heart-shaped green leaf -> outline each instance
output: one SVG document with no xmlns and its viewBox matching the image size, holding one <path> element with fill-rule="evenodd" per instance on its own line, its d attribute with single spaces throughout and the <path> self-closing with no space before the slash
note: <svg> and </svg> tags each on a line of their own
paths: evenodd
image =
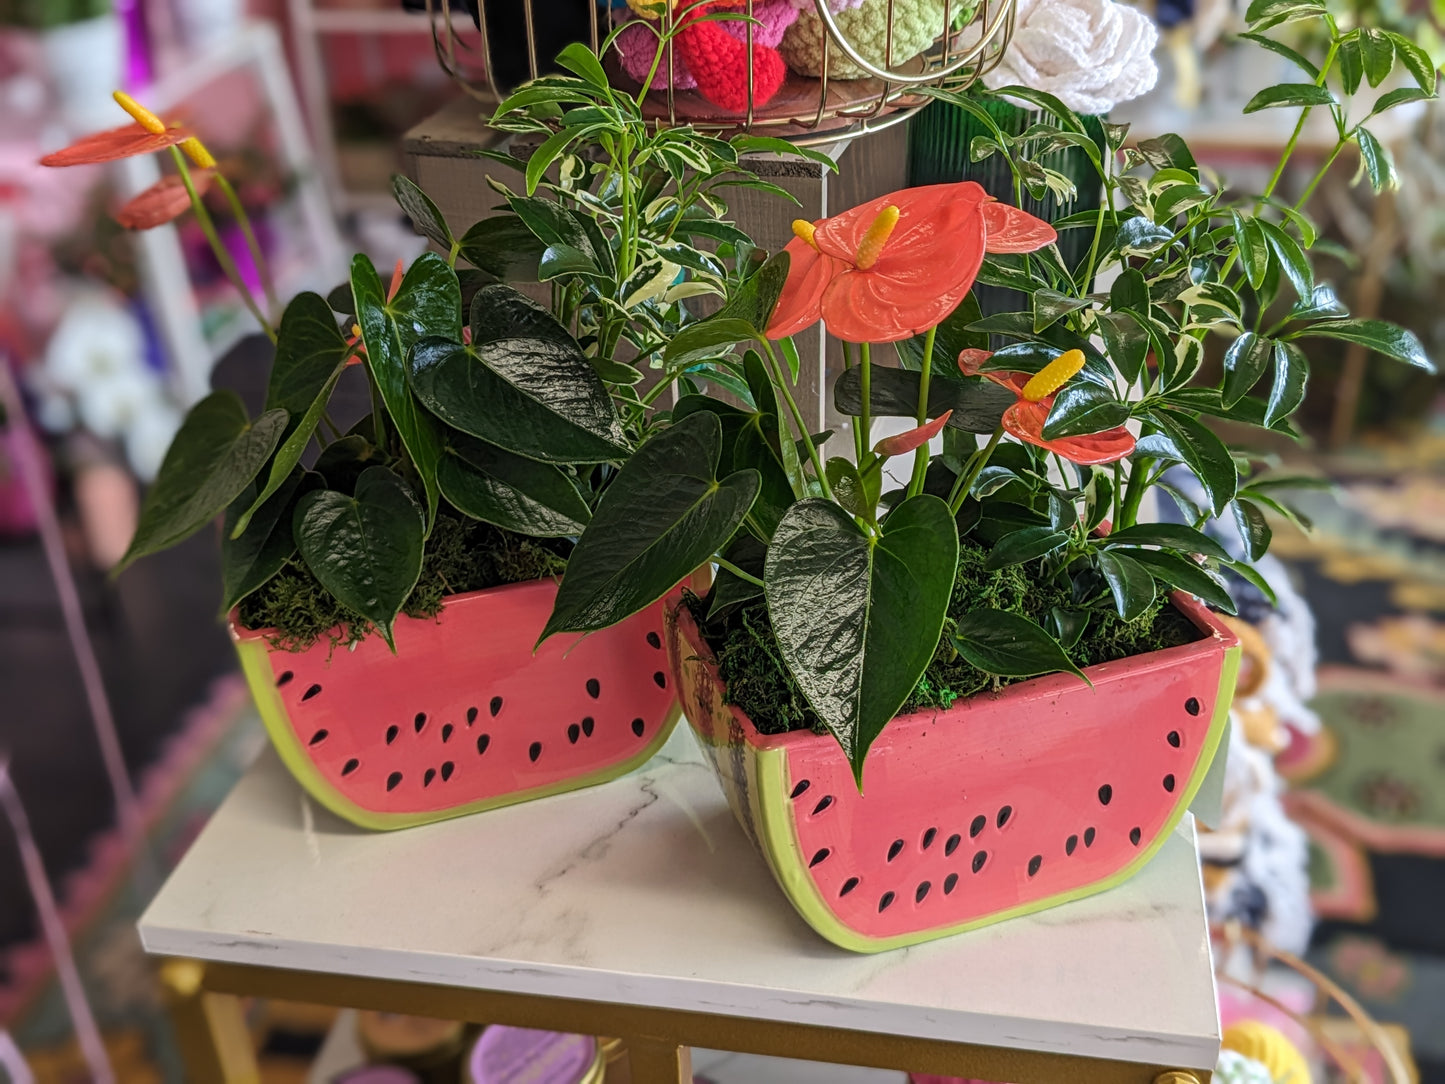
<svg viewBox="0 0 1445 1084">
<path fill-rule="evenodd" d="M 450 251 L 454 242 L 451 232 L 437 206 L 420 187 L 403 175 L 397 174 L 392 176 L 392 191 L 397 202 L 418 232 L 444 249 Z"/>
<path fill-rule="evenodd" d="M 987 673 L 999 676 L 1020 678 L 1061 671 L 1073 673 L 1087 682 L 1087 678 L 1070 659 L 1056 639 L 1034 622 L 1017 614 L 995 609 L 972 610 L 958 621 L 951 635 L 951 643 L 970 664 Z"/>
<path fill-rule="evenodd" d="M 324 482 L 321 476 L 297 467 L 284 481 L 271 497 L 260 504 L 251 516 L 250 525 L 238 537 L 232 538 L 232 530 L 241 513 L 253 507 L 255 487 L 250 485 L 227 510 L 221 548 L 223 591 L 222 615 L 227 614 L 243 599 L 269 581 L 296 551 L 292 522 L 295 505 L 303 494 L 322 487 Z"/>
<path fill-rule="evenodd" d="M 1119 616 L 1126 621 L 1136 620 L 1153 604 L 1156 594 L 1153 576 L 1145 567 L 1127 555 L 1107 550 L 1101 550 L 1095 554 L 1095 565 L 1108 583 Z"/>
<path fill-rule="evenodd" d="M 478 349 L 485 344 L 507 339 L 541 339 L 568 347 L 581 354 L 582 350 L 568 330 L 544 307 L 512 287 L 504 284 L 488 284 L 479 288 L 473 296 L 469 308 L 469 323 L 472 345 Z"/>
<path fill-rule="evenodd" d="M 717 473 L 722 450 L 722 427 L 716 414 L 704 411 L 692 414 L 650 437 L 626 462 L 604 494 L 589 525 L 573 551 L 551 615 L 539 641 L 559 632 L 584 632 L 609 627 L 661 598 L 733 538 L 759 491 L 758 472 L 740 469 L 720 480 Z"/>
<path fill-rule="evenodd" d="M 538 537 L 559 537 L 580 535 L 590 519 L 590 510 L 570 478 L 556 466 L 526 458 L 458 433 L 452 433 L 438 466 L 438 480 L 442 494 L 451 504 L 466 515 L 520 534 Z"/>
<path fill-rule="evenodd" d="M 475 267 L 500 281 L 518 282 L 538 280 L 539 262 L 546 247 L 518 215 L 500 214 L 483 220 L 472 226 L 460 240 L 460 256 Z"/>
<path fill-rule="evenodd" d="M 394 651 L 393 622 L 417 582 L 422 567 L 425 526 L 424 514 L 408 484 L 386 467 L 372 467 L 361 474 L 353 497 L 330 489 L 308 493 L 299 500 L 293 516 L 293 534 L 303 560 L 322 586 L 345 605 L 359 612 L 381 631 Z"/>
<path fill-rule="evenodd" d="M 431 335 L 461 342 L 461 296 L 457 275 L 438 254 L 426 252 L 408 268 L 395 296 L 389 300 L 374 266 L 365 255 L 356 255 L 352 265 L 352 288 L 366 352 L 366 362 L 390 419 L 424 486 L 428 524 L 434 519 L 438 497 L 435 470 L 442 446 L 436 426 L 415 400 L 407 381 L 407 355 L 418 340 Z"/>
<path fill-rule="evenodd" d="M 575 343 L 563 343 L 541 338 L 507 338 L 470 346 L 444 339 L 427 339 L 417 344 L 410 355 L 411 385 L 422 405 L 449 425 L 522 456 L 554 463 L 594 463 L 626 458 L 625 437 L 607 388 Z"/>
<path fill-rule="evenodd" d="M 811 498 L 794 504 L 780 524 L 768 551 L 765 579 L 769 613 L 782 656 L 807 699 L 841 745 L 861 786 L 867 749 L 908 698 L 936 650 L 958 565 L 957 530 L 945 501 L 923 493 L 901 502 L 884 521 L 880 535 L 870 537 L 834 502 Z"/>
<path fill-rule="evenodd" d="M 252 424 L 239 397 L 234 392 L 218 390 L 200 401 L 190 410 L 167 451 L 157 477 L 143 503 L 135 536 L 116 570 L 123 569 L 137 558 L 172 546 L 196 532 L 222 513 L 252 482 L 278 444 L 289 419 L 285 409 L 269 410 Z"/>
</svg>

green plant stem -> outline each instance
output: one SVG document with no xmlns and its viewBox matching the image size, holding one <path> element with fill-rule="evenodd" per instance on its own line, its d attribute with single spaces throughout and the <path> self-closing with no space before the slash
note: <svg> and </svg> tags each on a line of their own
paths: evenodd
<svg viewBox="0 0 1445 1084">
<path fill-rule="evenodd" d="M 784 366 L 780 362 L 770 341 L 765 338 L 760 338 L 770 369 L 770 376 L 787 404 L 792 420 L 798 431 L 800 440 L 804 445 L 818 481 L 827 499 L 835 499 L 823 468 L 820 456 L 804 419 L 789 386 Z M 787 433 L 779 433 L 780 439 L 788 439 Z"/>
<path fill-rule="evenodd" d="M 990 459 L 993 452 L 1000 442 L 1005 432 L 1001 423 L 995 430 L 984 448 L 975 453 L 965 471 L 957 480 L 950 495 L 949 503 L 951 512 L 957 515 L 973 484 Z"/>
<path fill-rule="evenodd" d="M 212 219 L 199 196 L 183 154 L 178 148 L 173 146 L 170 150 L 200 226 L 218 262 L 227 278 L 238 291 L 244 303 L 274 345 L 277 340 L 276 332 L 241 277 L 230 255 L 219 237 Z"/>
<path fill-rule="evenodd" d="M 860 448 L 860 458 L 871 446 L 871 344 L 865 342 L 860 345 L 860 371 L 861 411 L 857 422 L 858 432 L 858 444 Z"/>
<path fill-rule="evenodd" d="M 856 419 L 852 425 L 855 456 L 855 463 L 861 463 L 867 451 L 863 430 Z M 852 344 L 843 340 L 842 347 L 845 371 L 851 369 L 853 365 L 852 350 Z"/>
<path fill-rule="evenodd" d="M 1113 503 L 1112 524 L 1118 524 L 1122 515 L 1123 484 L 1122 461 L 1117 459 L 1113 464 Z"/>
<path fill-rule="evenodd" d="M 1297 146 L 1312 110 L 1313 106 L 1304 106 L 1293 133 L 1287 143 L 1280 160 L 1268 184 L 1256 203 L 1255 208 L 1256 215 L 1277 187 Z M 1331 32 L 1331 43 L 1324 62 L 1321 66 L 1316 82 L 1316 86 L 1325 86 L 1328 75 L 1337 56 L 1341 44 L 1337 26 L 1332 16 L 1325 16 Z"/>
<path fill-rule="evenodd" d="M 1075 283 L 1080 295 L 1089 292 L 1095 273 L 1101 237 L 1106 210 L 1111 217 L 1115 214 L 1113 201 L 1114 189 L 1109 167 L 1114 155 L 1110 154 L 1104 158 L 1103 184 L 1106 198 L 1101 201 L 1096 226 L 1086 266 L 1086 273 L 1082 281 Z"/>
<path fill-rule="evenodd" d="M 926 335 L 920 373 L 919 398 L 916 417 L 917 424 L 921 426 L 927 423 L 932 364 L 937 330 L 936 325 L 929 329 Z M 908 488 L 908 495 L 912 497 L 922 493 L 930 456 L 928 442 L 915 449 L 912 474 Z"/>
<path fill-rule="evenodd" d="M 1138 511 L 1145 492 L 1149 488 L 1147 477 L 1154 458 L 1146 456 L 1134 461 L 1131 465 L 1126 494 L 1119 515 L 1119 522 L 1114 524 L 1115 531 L 1136 525 Z"/>
<path fill-rule="evenodd" d="M 262 285 L 268 309 L 273 313 L 279 308 L 273 279 L 249 217 L 234 187 L 224 175 L 217 170 L 215 177 L 216 184 L 223 194 L 241 230 Z"/>
<path fill-rule="evenodd" d="M 1320 169 L 1308 184 L 1299 200 L 1295 205 L 1295 211 L 1301 211 L 1308 202 L 1317 187 L 1327 174 L 1343 150 L 1349 143 L 1350 139 L 1340 139 L 1334 149 L 1327 157 Z"/>
<path fill-rule="evenodd" d="M 760 587 L 765 585 L 763 580 L 747 572 L 719 555 L 715 554 L 712 559 L 718 566 L 745 581 Z"/>
</svg>

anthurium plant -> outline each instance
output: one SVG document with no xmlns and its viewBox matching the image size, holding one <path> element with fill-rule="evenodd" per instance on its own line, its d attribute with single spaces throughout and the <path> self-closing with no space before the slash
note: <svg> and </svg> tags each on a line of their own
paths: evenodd
<svg viewBox="0 0 1445 1084">
<path fill-rule="evenodd" d="M 730 222 L 720 194 L 736 186 L 770 187 L 742 165 L 741 154 L 780 144 L 742 135 L 730 141 L 643 125 L 638 100 L 612 91 L 593 53 L 572 45 L 557 60 L 574 75 L 540 79 L 501 105 L 494 123 L 521 134 L 558 127 L 527 160 L 505 158 L 526 176 L 524 193 L 498 186 L 500 212 L 455 237 L 432 200 L 406 178 L 394 178 L 395 196 L 416 227 L 438 247 L 385 279 L 364 254 L 354 259 L 349 280 L 326 296 L 304 292 L 290 301 L 273 327 L 274 300 L 252 296 L 228 259 L 202 195 L 212 185 L 233 194 L 218 163 L 193 134 L 116 95 L 135 123 L 84 140 L 46 159 L 58 167 L 168 150 L 177 171 L 120 210 L 122 223 L 148 229 L 193 209 L 235 285 L 277 347 L 263 412 L 252 418 L 234 392 L 216 391 L 190 410 L 145 501 L 137 531 L 121 566 L 187 538 L 223 515 L 224 611 L 239 607 L 243 625 L 276 629 L 275 645 L 304 650 L 323 634 L 348 644 L 375 630 L 391 643 L 397 615 L 430 616 L 446 594 L 561 573 L 573 538 L 582 533 L 618 471 L 657 424 L 648 407 L 676 383 L 744 388 L 738 367 L 679 356 L 668 347 L 687 318 L 683 301 L 708 294 L 725 307 L 747 303 L 763 258 Z M 338 384 L 356 366 L 370 388 L 371 413 L 344 431 L 327 412 Z M 243 208 L 231 203 L 249 238 Z"/>
<path fill-rule="evenodd" d="M 1002 682 L 1103 662 L 1198 636 L 1166 602 L 1178 590 L 1232 613 L 1231 574 L 1270 593 L 1251 565 L 1270 545 L 1269 513 L 1294 516 L 1282 494 L 1297 484 L 1215 434 L 1211 419 L 1298 437 L 1289 419 L 1305 395 L 1311 339 L 1354 341 L 1408 365 L 1431 367 L 1416 336 L 1385 321 L 1353 318 L 1310 260 L 1319 235 L 1306 206 L 1321 178 L 1352 144 L 1377 190 L 1394 182 L 1388 152 L 1366 125 L 1385 110 L 1435 95 L 1435 69 L 1414 44 L 1401 36 L 1340 28 L 1317 0 L 1255 0 L 1248 38 L 1297 65 L 1303 81 L 1263 91 L 1245 109 L 1298 108 L 1299 121 L 1264 192 L 1238 193 L 1200 166 L 1176 134 L 1130 144 L 1126 127 L 1106 124 L 1102 143 L 1055 97 L 1018 86 L 998 92 L 1041 109 L 1044 119 L 1016 137 L 996 129 L 973 146 L 974 158 L 1000 154 L 1014 172 L 1016 194 L 1069 186 L 1034 160 L 1065 144 L 1086 149 L 1106 195 L 1098 211 L 1047 224 L 989 197 L 971 181 L 899 192 L 821 221 L 795 223 L 796 238 L 733 296 L 726 310 L 680 330 L 663 353 L 671 366 L 707 359 L 742 372 L 740 403 L 687 393 L 621 469 L 573 551 L 547 632 L 599 630 L 657 599 L 705 559 L 720 569 L 710 594 L 693 605 L 732 698 L 761 729 L 824 728 L 837 738 L 861 782 L 868 748 L 901 708 L 940 706 Z M 828 434 L 810 434 L 795 403 L 790 336 L 820 321 L 843 343 L 848 366 L 832 390 L 838 411 L 856 418 L 852 454 L 824 456 Z M 1326 110 L 1338 138 L 1334 151 L 1293 200 L 1280 190 L 1308 116 Z M 1329 29 L 1328 52 L 1317 64 L 1267 32 L 1309 18 Z M 1013 288 L 1028 299 L 1024 310 L 983 318 L 968 292 L 975 281 Z M 1349 102 L 1364 81 L 1378 87 L 1398 68 L 1408 81 L 1353 117 Z M 1056 229 L 1087 232 L 1086 260 L 1069 267 L 1056 247 Z M 1179 504 L 1183 523 L 1144 520 L 1149 492 Z M 1218 516 L 1237 525 L 1242 561 L 1203 528 Z M 1205 498 L 1199 505 L 1164 477 L 1177 464 L 1197 478 Z M 909 431 L 874 442 L 871 424 L 880 415 L 911 419 Z M 977 98 L 934 91 L 991 124 Z M 902 367 L 876 364 L 872 348 L 893 342 Z M 1205 379 L 1205 353 L 1216 343 L 1224 361 L 1217 378 Z"/>
</svg>

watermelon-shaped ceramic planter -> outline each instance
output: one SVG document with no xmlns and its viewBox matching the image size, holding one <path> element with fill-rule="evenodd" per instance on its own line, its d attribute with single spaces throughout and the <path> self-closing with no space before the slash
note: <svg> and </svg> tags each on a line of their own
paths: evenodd
<svg viewBox="0 0 1445 1084">
<path fill-rule="evenodd" d="M 669 650 L 685 713 L 706 750 L 736 816 L 798 911 L 823 936 L 845 948 L 866 953 L 905 946 L 1082 898 L 1120 883 L 1142 867 L 1177 825 L 1208 770 L 1225 725 L 1238 667 L 1238 640 L 1195 600 L 1176 594 L 1174 603 L 1206 634 L 1200 641 L 1086 669 L 1094 688 L 1069 675 L 1050 675 L 972 697 L 945 711 L 915 713 L 895 718 L 872 747 L 865 769 L 866 795 L 859 795 L 848 762 L 833 737 L 805 732 L 764 737 L 741 711 L 726 704 L 712 656 L 685 606 L 670 611 Z"/>
<path fill-rule="evenodd" d="M 541 580 L 451 596 L 436 619 L 397 618 L 394 656 L 379 636 L 367 637 L 351 651 L 322 642 L 299 654 L 269 648 L 262 633 L 230 625 L 246 677 L 272 741 L 290 770 L 317 801 L 354 824 L 379 830 L 415 825 L 581 788 L 614 778 L 644 763 L 666 741 L 679 715 L 663 641 L 665 603 L 660 603 L 618 625 L 584 638 L 554 636 L 533 655 L 533 647 L 551 611 L 557 590 L 554 580 Z"/>
</svg>

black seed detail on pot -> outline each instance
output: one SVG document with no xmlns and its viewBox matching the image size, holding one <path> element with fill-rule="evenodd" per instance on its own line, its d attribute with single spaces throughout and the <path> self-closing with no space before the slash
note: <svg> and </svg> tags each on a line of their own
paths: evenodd
<svg viewBox="0 0 1445 1084">
<path fill-rule="evenodd" d="M 324 741 L 328 737 L 329 733 L 325 728 L 316 731 L 309 740 L 309 745 L 314 746 Z"/>
<path fill-rule="evenodd" d="M 828 858 L 831 852 L 829 848 L 822 848 L 814 854 L 809 863 L 810 868 L 815 867 Z"/>
<path fill-rule="evenodd" d="M 1129 832 L 1129 837 L 1131 844 L 1138 846 L 1141 840 L 1142 834 L 1140 827 L 1135 827 Z"/>
<path fill-rule="evenodd" d="M 883 894 L 879 901 L 878 910 L 880 913 L 886 910 L 894 901 L 895 895 L 891 890 Z"/>
<path fill-rule="evenodd" d="M 1192 716 L 1198 716 L 1202 709 L 1200 701 L 1194 697 L 1189 697 L 1185 703 L 1185 710 Z"/>
<path fill-rule="evenodd" d="M 1166 774 L 1163 780 L 1163 785 L 1165 790 L 1172 793 L 1174 791 L 1176 782 L 1175 777 L 1172 773 L 1170 774 Z"/>
<path fill-rule="evenodd" d="M 427 718 L 426 713 L 417 713 L 414 719 L 414 726 L 415 730 L 418 734 L 422 732 L 426 724 Z"/>
<path fill-rule="evenodd" d="M 323 690 L 321 684 L 312 684 L 303 694 L 301 698 L 303 702 L 311 699 L 317 695 Z"/>
<path fill-rule="evenodd" d="M 980 814 L 973 819 L 970 828 L 970 837 L 975 838 L 983 831 L 987 823 L 987 819 L 984 815 Z"/>
<path fill-rule="evenodd" d="M 567 732 L 569 742 L 575 745 L 580 738 L 581 730 L 579 725 L 574 723 L 569 726 Z"/>
<path fill-rule="evenodd" d="M 542 751 L 542 746 L 541 742 L 533 742 L 530 746 L 528 752 L 530 761 L 535 762 L 539 759 Z"/>
<path fill-rule="evenodd" d="M 1087 827 L 1083 835 L 1084 844 L 1086 848 L 1091 847 L 1096 837 L 1096 830 L 1092 827 Z"/>
<path fill-rule="evenodd" d="M 454 762 L 449 761 L 442 763 L 441 770 L 441 776 L 444 782 L 449 780 L 454 771 L 455 767 Z"/>
<path fill-rule="evenodd" d="M 476 743 L 478 754 L 485 754 L 490 744 L 490 736 L 486 733 L 479 735 Z"/>
<path fill-rule="evenodd" d="M 499 713 L 503 706 L 503 698 L 500 696 L 494 696 L 489 703 L 489 711 L 492 717 L 496 717 Z"/>
<path fill-rule="evenodd" d="M 584 735 L 590 738 L 594 732 L 595 726 L 595 721 L 593 717 L 584 717 L 581 723 L 581 728 Z"/>
<path fill-rule="evenodd" d="M 642 737 L 645 730 L 645 723 L 643 719 L 639 717 L 634 719 L 631 724 L 631 728 L 634 734 L 638 737 Z"/>
<path fill-rule="evenodd" d="M 917 887 L 915 894 L 915 902 L 921 904 L 928 894 L 931 888 L 931 883 L 927 881 L 923 881 Z"/>
<path fill-rule="evenodd" d="M 845 882 L 841 888 L 839 894 L 840 897 L 845 896 L 856 888 L 860 882 L 858 877 L 850 877 Z"/>
<path fill-rule="evenodd" d="M 1169 744 L 1176 749 L 1181 747 L 1182 739 L 1179 732 L 1176 730 L 1169 732 L 1166 739 Z"/>
<path fill-rule="evenodd" d="M 1030 877 L 1036 875 L 1040 868 L 1042 863 L 1042 855 L 1035 855 L 1029 861 L 1027 868 L 1027 872 Z"/>
<path fill-rule="evenodd" d="M 443 743 L 447 743 L 449 740 L 454 730 L 453 725 L 448 723 L 443 725 L 441 732 L 441 739 Z"/>
<path fill-rule="evenodd" d="M 294 671 L 287 670 L 281 673 L 276 680 L 276 687 L 282 687 L 294 679 Z"/>
<path fill-rule="evenodd" d="M 646 636 L 647 643 L 654 649 L 661 649 L 662 645 L 662 641 L 660 635 L 655 631 L 649 631 Z"/>
<path fill-rule="evenodd" d="M 961 836 L 957 834 L 952 834 L 945 843 L 945 856 L 951 856 L 955 851 L 961 842 Z"/>
<path fill-rule="evenodd" d="M 1101 804 L 1106 806 L 1111 802 L 1113 793 L 1111 784 L 1103 784 L 1098 791 L 1098 798 Z"/>
<path fill-rule="evenodd" d="M 1001 829 L 1005 826 L 1012 814 L 1012 809 L 1010 805 L 1005 805 L 998 810 L 997 819 L 997 827 Z"/>
<path fill-rule="evenodd" d="M 586 683 L 586 691 L 591 698 L 596 699 L 600 696 L 600 682 L 595 678 L 589 678 Z"/>
<path fill-rule="evenodd" d="M 834 800 L 833 796 L 830 795 L 822 797 L 813 810 L 813 815 L 819 815 L 831 806 Z"/>
<path fill-rule="evenodd" d="M 974 855 L 972 862 L 972 871 L 977 874 L 983 867 L 987 859 L 987 851 L 981 850 Z"/>
<path fill-rule="evenodd" d="M 904 846 L 904 842 L 901 838 L 891 843 L 887 856 L 887 860 L 891 862 L 895 859 L 902 850 Z"/>
<path fill-rule="evenodd" d="M 434 779 L 436 775 L 436 770 L 432 768 L 427 768 L 424 774 L 423 783 L 424 787 L 428 787 Z"/>
<path fill-rule="evenodd" d="M 401 783 L 403 778 L 402 773 L 398 771 L 394 771 L 388 777 L 386 781 L 386 790 L 389 792 L 395 789 Z"/>
<path fill-rule="evenodd" d="M 385 738 L 386 744 L 391 745 L 399 734 L 399 727 L 396 725 L 390 725 L 387 729 Z"/>
<path fill-rule="evenodd" d="M 925 831 L 922 840 L 922 848 L 926 850 L 933 844 L 937 834 L 937 828 L 931 827 Z"/>
<path fill-rule="evenodd" d="M 796 799 L 804 793 L 810 787 L 810 781 L 805 779 L 797 783 L 790 794 L 791 799 Z"/>
<path fill-rule="evenodd" d="M 466 718 L 468 726 L 473 725 L 479 713 L 478 708 L 474 706 L 468 708 L 466 715 Z"/>
<path fill-rule="evenodd" d="M 347 776 L 356 771 L 359 767 L 359 761 L 354 758 L 347 760 L 341 771 L 342 776 Z"/>
<path fill-rule="evenodd" d="M 658 671 L 653 674 L 653 679 L 659 688 L 666 688 L 666 676 L 663 671 Z"/>
<path fill-rule="evenodd" d="M 943 884 L 943 890 L 946 896 L 951 894 L 958 882 L 958 873 L 951 873 L 946 878 Z"/>
<path fill-rule="evenodd" d="M 1080 838 L 1076 835 L 1071 835 L 1066 839 L 1065 850 L 1067 856 L 1071 856 L 1076 849 Z"/>
</svg>

